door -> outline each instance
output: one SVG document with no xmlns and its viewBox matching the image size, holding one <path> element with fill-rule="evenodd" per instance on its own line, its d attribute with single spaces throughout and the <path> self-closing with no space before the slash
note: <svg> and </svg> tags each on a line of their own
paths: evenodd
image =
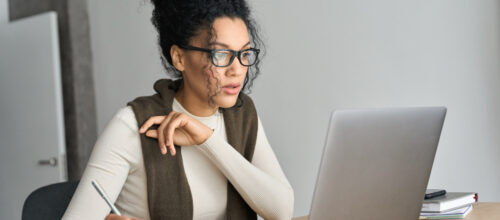
<svg viewBox="0 0 500 220">
<path fill-rule="evenodd" d="M 56 15 L 53 11 L 8 23 L 0 24 L 0 219 L 21 219 L 21 212 L 24 201 L 29 194 L 37 188 L 48 184 L 66 180 L 64 127 L 61 82 L 61 77 Z"/>
</svg>

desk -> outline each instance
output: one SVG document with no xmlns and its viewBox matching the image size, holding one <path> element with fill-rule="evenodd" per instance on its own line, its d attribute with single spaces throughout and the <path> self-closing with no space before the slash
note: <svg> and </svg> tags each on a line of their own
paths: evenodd
<svg viewBox="0 0 500 220">
<path fill-rule="evenodd" d="M 500 203 L 485 203 L 481 202 L 473 205 L 473 210 L 469 213 L 465 219 L 466 220 L 500 220 Z M 308 220 L 308 216 L 304 216 L 302 217 L 295 218 L 292 220 Z"/>
</svg>

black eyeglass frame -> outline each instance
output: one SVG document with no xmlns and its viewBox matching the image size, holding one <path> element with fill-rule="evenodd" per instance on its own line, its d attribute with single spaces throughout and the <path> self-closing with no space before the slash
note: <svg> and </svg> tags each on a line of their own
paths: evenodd
<svg viewBox="0 0 500 220">
<path fill-rule="evenodd" d="M 235 57 L 237 57 L 240 64 L 247 67 L 255 65 L 257 63 L 257 59 L 260 52 L 260 49 L 254 48 L 242 49 L 244 50 L 237 51 L 229 49 L 209 49 L 196 47 L 188 45 L 184 45 L 186 46 L 179 46 L 180 48 L 190 50 L 200 51 L 209 53 L 211 57 L 211 61 L 214 66 L 219 67 L 225 67 L 230 66 L 233 62 Z M 214 60 L 214 56 L 216 52 L 220 52 L 218 51 L 224 51 L 233 53 L 227 65 L 219 65 L 215 64 Z M 255 52 L 256 57 L 256 61 L 252 64 L 248 65 L 243 64 L 242 60 L 241 59 L 241 55 L 247 51 L 251 51 Z"/>
</svg>

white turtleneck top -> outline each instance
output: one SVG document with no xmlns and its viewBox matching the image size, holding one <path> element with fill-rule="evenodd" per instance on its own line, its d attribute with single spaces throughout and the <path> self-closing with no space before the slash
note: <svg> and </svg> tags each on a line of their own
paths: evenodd
<svg viewBox="0 0 500 220">
<path fill-rule="evenodd" d="M 202 144 L 191 146 L 182 146 L 183 164 L 192 195 L 193 205 L 193 219 L 224 219 L 226 211 L 227 193 L 227 180 L 229 180 L 247 203 L 256 213 L 266 219 L 292 219 L 294 197 L 292 188 L 284 174 L 266 137 L 259 117 L 257 138 L 254 154 L 251 162 L 248 161 L 230 145 L 227 141 L 223 115 L 218 111 L 213 115 L 208 117 L 198 117 L 185 110 L 175 98 L 172 110 L 184 113 L 214 129 L 214 133 Z M 148 207 L 146 176 L 137 122 L 132 108 L 128 106 L 119 110 L 105 128 L 97 140 L 86 168 L 74 195 L 62 219 L 103 219 L 111 210 L 89 182 L 93 179 L 97 180 L 123 215 L 146 220 L 150 219 Z"/>
</svg>

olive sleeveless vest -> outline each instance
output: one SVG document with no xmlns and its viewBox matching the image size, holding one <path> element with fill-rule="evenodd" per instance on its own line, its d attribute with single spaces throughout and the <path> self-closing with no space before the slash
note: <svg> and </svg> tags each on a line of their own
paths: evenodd
<svg viewBox="0 0 500 220">
<path fill-rule="evenodd" d="M 157 140 L 140 133 L 140 137 L 147 180 L 148 207 L 151 219 L 157 220 L 184 219 L 193 219 L 193 201 L 189 185 L 184 171 L 181 147 L 175 146 L 176 156 L 163 155 L 160 152 Z M 228 143 L 240 153 L 249 161 L 251 161 L 254 151 L 256 141 L 258 122 L 256 110 L 252 101 L 247 95 L 240 93 L 238 102 L 242 104 L 237 107 L 222 109 L 225 125 Z M 138 97 L 126 105 L 131 105 L 139 127 L 152 116 L 169 114 L 172 110 L 172 105 L 176 91 L 180 88 L 183 80 L 160 79 L 154 83 L 155 95 Z M 252 219 L 257 219 L 256 213 L 249 207 L 230 182 L 227 183 L 227 206 L 226 219 L 235 219 L 239 220 Z"/>
</svg>

